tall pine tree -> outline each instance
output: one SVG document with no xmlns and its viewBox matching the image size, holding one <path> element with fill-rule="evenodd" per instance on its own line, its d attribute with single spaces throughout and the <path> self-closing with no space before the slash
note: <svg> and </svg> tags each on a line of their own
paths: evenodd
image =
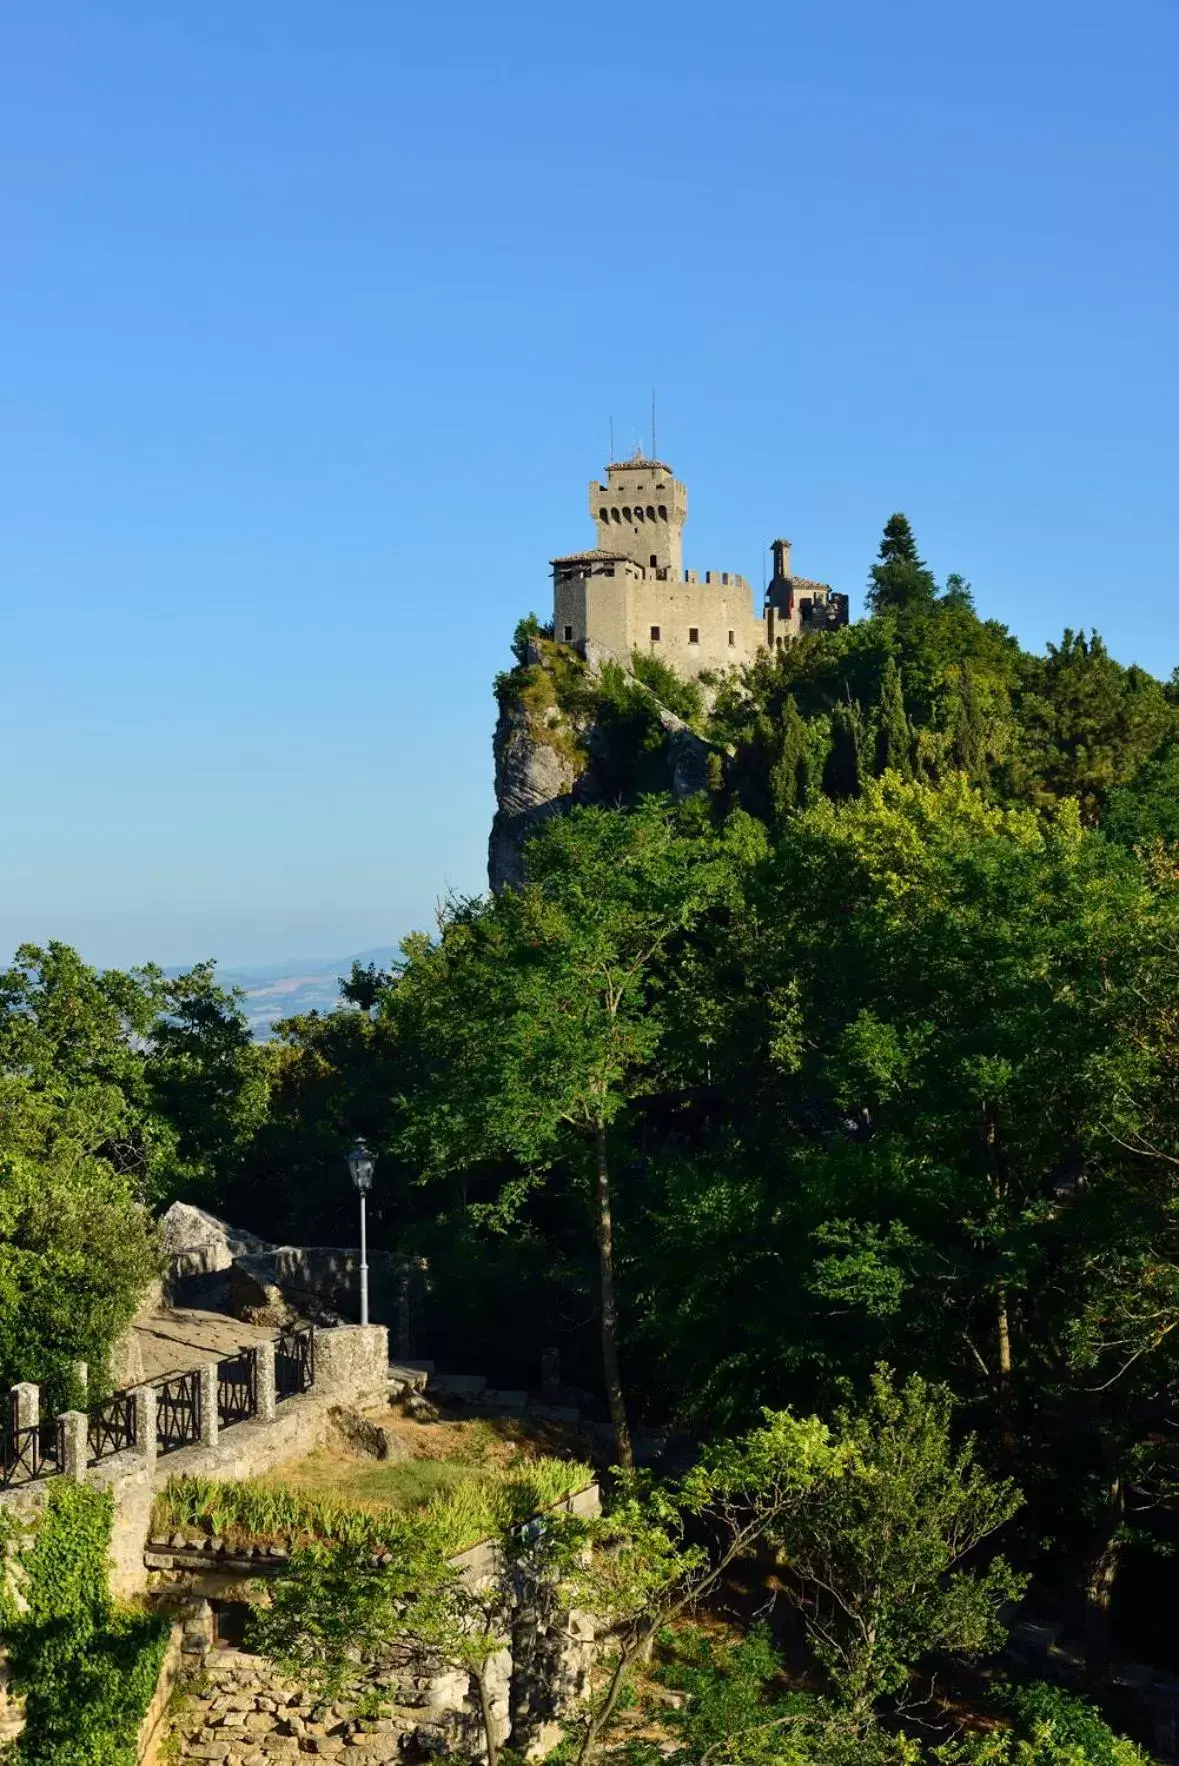
<svg viewBox="0 0 1179 1766">
<path fill-rule="evenodd" d="M 890 656 L 885 663 L 876 725 L 876 770 L 878 775 L 893 770 L 906 779 L 912 777 L 912 737 L 905 709 L 900 673 L 894 658 Z"/>
<path fill-rule="evenodd" d="M 979 783 L 985 779 L 987 772 L 987 723 L 979 701 L 973 673 L 968 665 L 964 664 L 949 699 L 946 720 L 951 766 L 968 775 L 972 782 Z"/>
<path fill-rule="evenodd" d="M 860 797 L 863 772 L 863 722 L 858 704 L 840 701 L 833 707 L 831 722 L 831 743 L 824 766 L 822 783 L 824 792 L 836 801 Z"/>
<path fill-rule="evenodd" d="M 879 551 L 879 562 L 871 568 L 867 599 L 872 614 L 902 610 L 932 603 L 937 597 L 937 585 L 933 574 L 919 557 L 910 523 L 902 513 L 894 513 L 886 523 Z"/>
<path fill-rule="evenodd" d="M 780 752 L 770 772 L 770 796 L 775 817 L 780 817 L 797 808 L 804 808 L 808 800 L 810 766 L 806 727 L 794 701 L 791 697 L 786 703 L 783 717 Z"/>
</svg>

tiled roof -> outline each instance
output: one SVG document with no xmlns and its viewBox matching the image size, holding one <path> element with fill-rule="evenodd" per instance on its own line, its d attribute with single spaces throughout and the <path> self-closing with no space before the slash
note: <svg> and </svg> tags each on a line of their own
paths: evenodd
<svg viewBox="0 0 1179 1766">
<path fill-rule="evenodd" d="M 590 550 L 561 556 L 550 560 L 552 565 L 584 561 L 625 561 L 629 555 L 600 549 Z"/>
</svg>

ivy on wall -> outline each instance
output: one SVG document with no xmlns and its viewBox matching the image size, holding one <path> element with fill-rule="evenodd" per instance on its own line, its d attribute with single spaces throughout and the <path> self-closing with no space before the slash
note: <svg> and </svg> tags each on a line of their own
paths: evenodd
<svg viewBox="0 0 1179 1766">
<path fill-rule="evenodd" d="M 23 1766 L 135 1766 L 139 1726 L 154 1694 L 169 1635 L 168 1622 L 139 1609 L 115 1604 L 108 1589 L 108 1556 L 113 1510 L 111 1495 L 61 1478 L 48 1487 L 46 1508 L 26 1535 L 16 1535 L 10 1522 L 4 1531 L 8 1568 L 0 1604 L 0 1627 L 11 1665 L 13 1690 L 26 1698 L 26 1727 L 10 1757 Z"/>
</svg>

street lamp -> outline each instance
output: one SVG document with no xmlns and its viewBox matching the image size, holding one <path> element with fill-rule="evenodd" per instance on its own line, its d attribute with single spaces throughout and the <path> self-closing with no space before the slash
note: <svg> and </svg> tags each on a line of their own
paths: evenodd
<svg viewBox="0 0 1179 1766">
<path fill-rule="evenodd" d="M 359 1138 L 346 1157 L 351 1176 L 360 1198 L 360 1323 L 365 1326 L 369 1323 L 367 1247 L 366 1226 L 366 1195 L 371 1187 L 374 1167 L 374 1157 L 363 1140 Z"/>
</svg>

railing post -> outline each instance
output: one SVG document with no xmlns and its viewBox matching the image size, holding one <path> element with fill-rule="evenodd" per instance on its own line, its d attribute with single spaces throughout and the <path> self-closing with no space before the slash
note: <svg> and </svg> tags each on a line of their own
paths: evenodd
<svg viewBox="0 0 1179 1766">
<path fill-rule="evenodd" d="M 201 1445 L 211 1447 L 217 1444 L 219 1429 L 218 1378 L 218 1361 L 211 1361 L 199 1367 L 200 1427 L 199 1438 Z"/>
<path fill-rule="evenodd" d="M 256 1406 L 255 1416 L 257 1421 L 267 1423 L 275 1421 L 277 1398 L 276 1394 L 275 1343 L 273 1339 L 257 1343 L 255 1352 Z"/>
<path fill-rule="evenodd" d="M 136 1451 L 147 1463 L 149 1467 L 156 1461 L 158 1449 L 157 1393 L 154 1386 L 142 1385 L 132 1389 L 130 1396 L 133 1400 L 136 1443 Z"/>
<path fill-rule="evenodd" d="M 63 1461 L 62 1470 L 66 1476 L 80 1482 L 85 1481 L 89 1449 L 88 1438 L 88 1417 L 85 1411 L 69 1411 L 62 1414 L 58 1419 L 62 1426 L 63 1440 Z"/>
<path fill-rule="evenodd" d="M 37 1427 L 40 1421 L 40 1389 L 38 1384 L 31 1382 L 22 1382 L 11 1387 L 12 1424 L 15 1429 L 20 1430 Z"/>
</svg>

